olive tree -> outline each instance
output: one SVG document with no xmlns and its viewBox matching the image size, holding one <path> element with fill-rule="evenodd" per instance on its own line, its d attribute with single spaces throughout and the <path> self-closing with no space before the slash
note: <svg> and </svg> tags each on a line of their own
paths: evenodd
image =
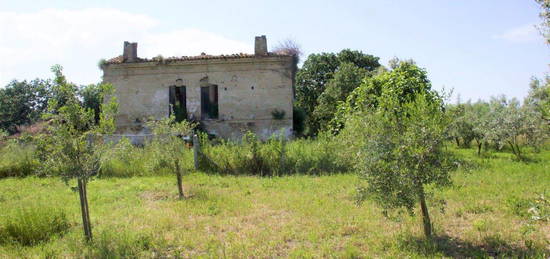
<svg viewBox="0 0 550 259">
<path fill-rule="evenodd" d="M 475 138 L 474 125 L 472 124 L 472 120 L 468 116 L 471 109 L 471 102 L 466 103 L 459 103 L 455 105 L 451 105 L 447 107 L 447 111 L 452 119 L 452 122 L 449 128 L 448 135 L 449 133 L 449 138 L 453 139 L 458 147 L 462 147 L 469 148 L 471 143 Z"/>
<path fill-rule="evenodd" d="M 488 103 L 482 101 L 478 101 L 470 106 L 468 106 L 465 112 L 465 120 L 472 122 L 472 132 L 473 138 L 476 143 L 477 149 L 477 155 L 480 157 L 483 146 L 486 145 L 489 139 L 491 129 L 490 118 L 490 111 Z"/>
<path fill-rule="evenodd" d="M 154 136 L 151 145 L 157 145 L 155 156 L 157 161 L 167 167 L 173 172 L 175 173 L 177 180 L 177 186 L 180 200 L 185 198 L 182 180 L 183 175 L 185 170 L 180 160 L 185 156 L 185 143 L 183 138 L 187 136 L 190 137 L 196 125 L 185 120 L 177 123 L 174 116 L 172 116 L 160 120 L 152 120 L 147 123 L 147 125 L 152 131 Z"/>
<path fill-rule="evenodd" d="M 56 89 L 64 96 L 62 105 L 53 98 L 48 105 L 49 112 L 44 115 L 45 119 L 49 121 L 48 133 L 37 138 L 38 150 L 43 161 L 44 170 L 50 173 L 58 174 L 67 184 L 73 179 L 77 179 L 77 189 L 79 193 L 83 224 L 85 236 L 88 241 L 92 240 L 92 233 L 87 195 L 87 183 L 99 170 L 102 145 L 94 145 L 101 142 L 103 134 L 111 134 L 114 130 L 114 116 L 118 106 L 115 98 L 111 96 L 102 106 L 99 124 L 94 124 L 94 111 L 83 107 L 77 97 L 76 88 L 62 80 L 62 68 L 56 65 L 52 69 L 56 76 Z M 106 85 L 102 87 L 104 96 L 112 95 L 113 87 Z"/>
<path fill-rule="evenodd" d="M 450 184 L 450 164 L 444 145 L 449 119 L 444 110 L 443 99 L 437 92 L 431 90 L 429 82 L 417 79 L 426 77 L 426 72 L 412 64 L 403 64 L 398 73 L 387 73 L 388 87 L 382 88 L 379 96 L 376 101 L 376 106 L 355 113 L 351 115 L 341 136 L 363 134 L 363 138 L 353 138 L 364 140 L 358 153 L 360 175 L 368 184 L 364 191 L 364 196 L 371 197 L 386 209 L 405 207 L 412 213 L 416 203 L 420 204 L 425 234 L 428 238 L 432 236 L 432 226 L 426 198 L 426 185 L 444 186 Z M 399 89 L 416 89 L 421 90 L 412 92 L 404 99 Z"/>
</svg>

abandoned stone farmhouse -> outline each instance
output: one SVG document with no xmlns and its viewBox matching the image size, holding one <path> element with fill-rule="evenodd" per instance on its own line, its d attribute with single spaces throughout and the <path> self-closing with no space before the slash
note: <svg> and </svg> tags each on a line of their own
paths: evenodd
<svg viewBox="0 0 550 259">
<path fill-rule="evenodd" d="M 115 88 L 119 106 L 117 117 L 117 133 L 130 136 L 146 135 L 150 131 L 143 125 L 148 119 L 159 119 L 172 115 L 178 120 L 188 119 L 199 122 L 208 133 L 227 139 L 238 139 L 247 131 L 251 131 L 264 139 L 274 134 L 282 133 L 287 137 L 292 136 L 294 75 L 296 70 L 296 62 L 292 55 L 268 52 L 266 36 L 255 37 L 255 54 L 209 55 L 203 53 L 199 56 L 140 58 L 137 54 L 137 43 L 124 42 L 123 55 L 106 61 L 102 66 L 104 83 L 111 83 Z"/>
</svg>

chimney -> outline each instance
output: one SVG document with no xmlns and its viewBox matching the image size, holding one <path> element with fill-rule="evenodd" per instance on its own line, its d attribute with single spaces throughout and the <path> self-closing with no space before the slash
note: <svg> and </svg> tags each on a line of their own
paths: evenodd
<svg viewBox="0 0 550 259">
<path fill-rule="evenodd" d="M 256 36 L 255 39 L 255 55 L 259 56 L 266 55 L 268 54 L 267 47 L 267 43 L 266 36 L 264 35 L 260 36 Z"/>
<path fill-rule="evenodd" d="M 137 61 L 137 42 L 131 43 L 127 41 L 124 42 L 123 57 L 123 61 L 126 62 L 133 62 Z"/>
</svg>

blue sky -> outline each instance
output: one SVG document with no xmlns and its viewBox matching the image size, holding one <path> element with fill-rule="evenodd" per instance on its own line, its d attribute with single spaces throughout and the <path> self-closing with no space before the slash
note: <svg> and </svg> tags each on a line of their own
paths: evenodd
<svg viewBox="0 0 550 259">
<path fill-rule="evenodd" d="M 241 52 L 253 52 L 253 36 L 265 34 L 271 47 L 289 37 L 299 43 L 306 54 L 322 52 L 336 52 L 344 48 L 357 49 L 380 57 L 384 65 L 392 57 L 411 58 L 427 70 L 435 88 L 454 88 L 455 98 L 459 93 L 462 100 L 487 99 L 491 96 L 501 94 L 522 99 L 527 93 L 531 76 L 541 77 L 549 70 L 550 50 L 533 26 L 540 22 L 538 15 L 539 9 L 534 0 L 451 0 L 383 1 L 379 0 L 349 1 L 128 1 L 0 1 L 0 59 L 4 60 L 0 66 L 0 86 L 14 79 L 31 79 L 37 77 L 51 77 L 49 66 L 58 63 L 64 66 L 67 76 L 75 83 L 86 84 L 100 81 L 101 73 L 97 66 L 99 59 L 120 55 L 124 40 L 138 41 L 138 55 L 145 56 L 197 55 L 203 51 L 210 54 Z"/>
</svg>

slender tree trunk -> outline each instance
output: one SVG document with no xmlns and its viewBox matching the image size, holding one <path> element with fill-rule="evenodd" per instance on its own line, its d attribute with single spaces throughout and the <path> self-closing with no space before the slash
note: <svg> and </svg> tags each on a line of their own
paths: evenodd
<svg viewBox="0 0 550 259">
<path fill-rule="evenodd" d="M 518 156 L 516 152 L 514 144 L 510 141 L 508 141 L 509 144 L 513 154 L 517 157 Z"/>
<path fill-rule="evenodd" d="M 425 194 L 423 186 L 420 184 L 418 185 L 419 197 L 421 208 L 423 221 L 424 231 L 425 235 L 428 239 L 432 237 L 432 227 L 428 209 L 425 198 Z"/>
<path fill-rule="evenodd" d="M 458 137 L 455 137 L 455 141 L 457 145 L 457 147 L 460 147 L 460 142 Z"/>
<path fill-rule="evenodd" d="M 78 181 L 78 187 L 80 200 L 82 217 L 83 223 L 83 228 L 86 240 L 86 241 L 90 241 L 92 240 L 92 236 L 90 220 L 89 215 L 87 198 L 86 193 L 86 184 L 84 179 L 79 178 Z"/>
<path fill-rule="evenodd" d="M 87 179 L 84 179 L 83 182 L 83 187 L 84 197 L 86 212 L 88 231 L 90 238 L 91 241 L 93 238 L 91 222 L 90 217 L 88 201 L 87 194 Z"/>
<path fill-rule="evenodd" d="M 194 161 L 194 166 L 195 170 L 199 170 L 199 155 L 200 143 L 197 135 L 195 133 L 192 138 L 193 139 L 193 143 Z"/>
<path fill-rule="evenodd" d="M 477 142 L 478 148 L 477 155 L 480 156 L 482 147 L 482 142 L 477 141 L 479 142 Z"/>
<path fill-rule="evenodd" d="M 179 199 L 183 199 L 185 198 L 184 193 L 182 181 L 181 166 L 180 168 L 179 160 L 176 160 L 175 162 L 176 168 L 177 184 L 179 195 Z"/>
<path fill-rule="evenodd" d="M 520 160 L 522 157 L 522 152 L 521 152 L 519 144 L 516 143 L 516 149 L 518 153 Z"/>
</svg>

